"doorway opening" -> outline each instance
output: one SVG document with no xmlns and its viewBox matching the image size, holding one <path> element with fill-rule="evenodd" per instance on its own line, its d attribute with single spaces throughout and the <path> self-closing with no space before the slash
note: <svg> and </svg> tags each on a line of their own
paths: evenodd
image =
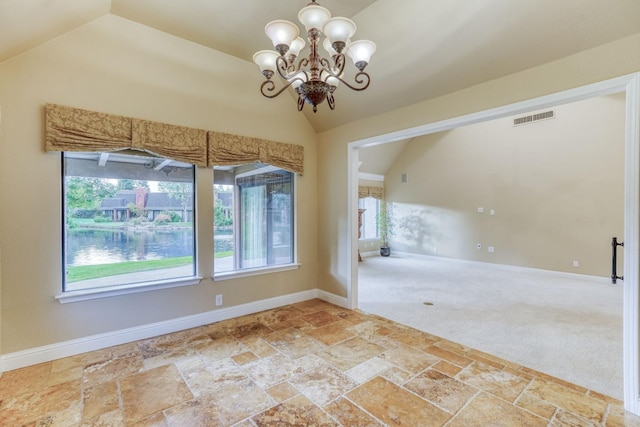
<svg viewBox="0 0 640 427">
<path fill-rule="evenodd" d="M 640 411 L 639 397 L 638 354 L 638 206 L 639 196 L 638 192 L 640 131 L 640 88 L 640 74 L 633 74 L 571 90 L 469 115 L 442 121 L 350 143 L 348 149 L 349 162 L 348 189 L 350 223 L 350 257 L 351 274 L 348 278 L 348 302 L 352 308 L 358 307 L 357 224 L 358 150 L 362 148 L 444 131 L 467 125 L 548 108 L 577 101 L 620 92 L 624 92 L 626 96 L 626 108 L 624 194 L 624 250 L 625 264 L 624 268 L 623 315 L 623 343 L 624 401 L 625 409 L 637 415 Z"/>
</svg>

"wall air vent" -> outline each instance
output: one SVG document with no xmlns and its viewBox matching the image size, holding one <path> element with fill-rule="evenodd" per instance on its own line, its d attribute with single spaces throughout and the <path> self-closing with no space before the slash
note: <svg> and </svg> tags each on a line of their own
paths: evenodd
<svg viewBox="0 0 640 427">
<path fill-rule="evenodd" d="M 513 124 L 514 126 L 518 126 L 532 123 L 538 121 L 551 119 L 555 118 L 555 114 L 554 110 L 550 110 L 545 112 L 519 117 L 514 119 Z"/>
</svg>

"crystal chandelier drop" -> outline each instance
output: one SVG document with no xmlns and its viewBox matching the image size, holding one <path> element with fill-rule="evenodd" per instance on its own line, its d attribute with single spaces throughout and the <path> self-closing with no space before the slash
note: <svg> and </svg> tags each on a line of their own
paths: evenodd
<svg viewBox="0 0 640 427">
<path fill-rule="evenodd" d="M 313 111 L 317 112 L 317 105 L 326 100 L 331 110 L 335 109 L 334 93 L 340 83 L 355 91 L 362 91 L 370 85 L 370 75 L 364 71 L 376 49 L 376 45 L 369 40 L 350 41 L 356 30 L 356 25 L 352 20 L 342 17 L 331 17 L 330 11 L 313 1 L 299 11 L 298 19 L 305 27 L 309 44 L 309 54 L 296 62 L 301 51 L 305 46 L 305 42 L 299 35 L 299 28 L 293 23 L 286 20 L 276 20 L 268 23 L 265 28 L 266 35 L 271 39 L 275 50 L 263 50 L 254 54 L 253 59 L 266 79 L 260 87 L 262 94 L 268 98 L 275 98 L 289 87 L 293 88 L 298 95 L 298 111 L 302 110 L 305 102 L 313 105 Z M 345 54 L 352 59 L 357 71 L 351 84 L 344 80 Z M 325 37 L 322 44 L 332 60 L 320 56 L 319 47 L 321 35 Z M 278 89 L 273 77 L 276 71 L 282 80 L 282 87 Z"/>
</svg>

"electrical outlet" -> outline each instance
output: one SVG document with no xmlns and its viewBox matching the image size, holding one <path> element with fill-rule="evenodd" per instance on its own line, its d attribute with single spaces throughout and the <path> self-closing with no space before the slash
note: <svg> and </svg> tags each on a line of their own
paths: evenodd
<svg viewBox="0 0 640 427">
<path fill-rule="evenodd" d="M 484 213 L 484 208 L 482 207 L 478 207 L 477 209 L 477 213 L 482 214 Z"/>
<path fill-rule="evenodd" d="M 492 246 L 490 246 L 487 248 L 489 253 L 493 253 L 495 252 L 495 248 Z"/>
<path fill-rule="evenodd" d="M 216 296 L 215 306 L 219 306 L 223 305 L 223 295 L 221 294 L 217 295 Z"/>
<path fill-rule="evenodd" d="M 573 267 L 578 268 L 579 266 L 579 262 L 578 260 L 574 260 L 573 263 Z"/>
</svg>

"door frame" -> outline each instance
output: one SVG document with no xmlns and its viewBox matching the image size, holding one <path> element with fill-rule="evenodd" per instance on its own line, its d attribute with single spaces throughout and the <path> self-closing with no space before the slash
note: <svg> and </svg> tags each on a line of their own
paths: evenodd
<svg viewBox="0 0 640 427">
<path fill-rule="evenodd" d="M 640 72 L 623 76 L 540 97 L 479 112 L 440 121 L 351 142 L 347 145 L 348 171 L 347 193 L 348 201 L 348 253 L 347 300 L 348 306 L 353 309 L 358 308 L 358 229 L 357 222 L 359 149 L 453 129 L 458 127 L 530 112 L 535 110 L 553 107 L 586 99 L 622 92 L 626 94 L 624 183 L 624 239 L 623 344 L 624 409 L 640 416 L 639 333 L 639 247 L 640 213 L 639 209 L 640 187 Z"/>
</svg>

